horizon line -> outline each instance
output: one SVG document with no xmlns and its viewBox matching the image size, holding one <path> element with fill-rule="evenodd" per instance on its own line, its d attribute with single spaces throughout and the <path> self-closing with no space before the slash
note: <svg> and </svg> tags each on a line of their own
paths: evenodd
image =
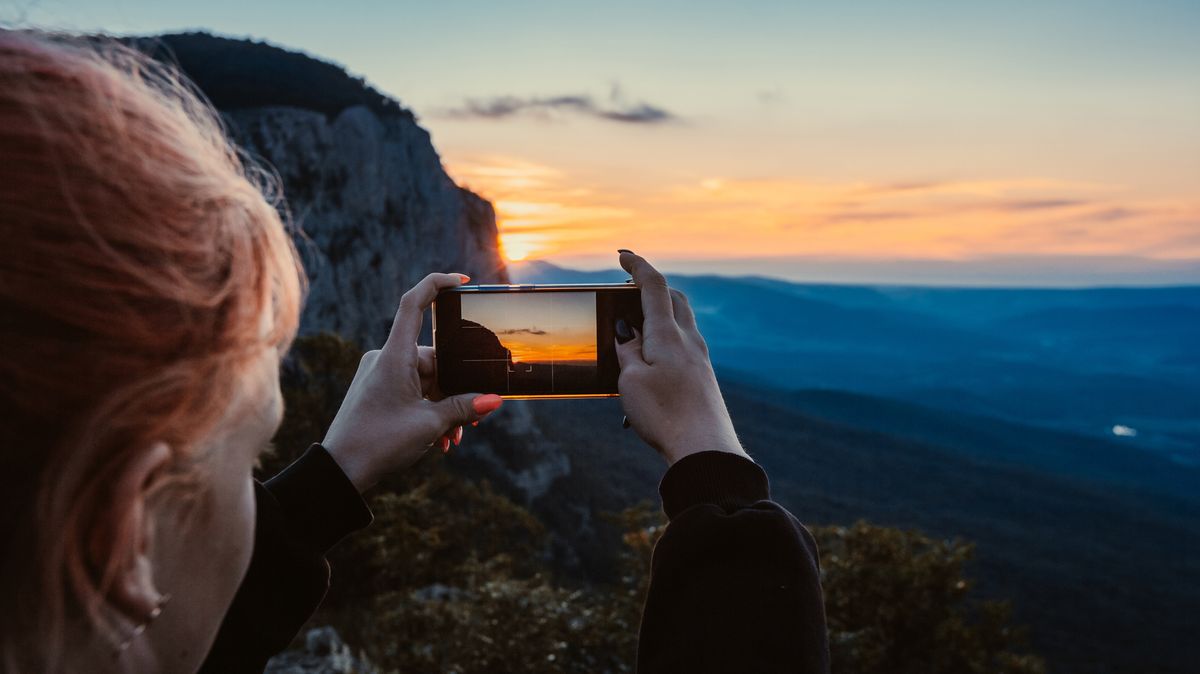
<svg viewBox="0 0 1200 674">
<path fill-rule="evenodd" d="M 1016 290 L 1143 290 L 1200 287 L 1200 260 L 1158 260 L 1134 257 L 1030 256 L 957 260 L 935 259 L 882 260 L 782 256 L 764 258 L 710 258 L 666 259 L 656 264 L 664 274 L 694 277 L 753 278 L 796 284 L 865 287 Z M 510 271 L 531 265 L 547 265 L 570 272 L 627 275 L 616 263 L 606 263 L 598 256 L 591 259 L 570 256 L 565 260 L 543 257 L 505 262 Z M 1135 268 L 1086 270 L 1077 267 L 1095 261 L 1132 263 Z M 1065 263 L 1069 268 L 1032 270 L 1020 268 L 1036 261 Z"/>
</svg>

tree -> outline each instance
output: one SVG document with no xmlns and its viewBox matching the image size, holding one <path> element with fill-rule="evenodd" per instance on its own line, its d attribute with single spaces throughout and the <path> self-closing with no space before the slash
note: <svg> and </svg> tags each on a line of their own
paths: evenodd
<svg viewBox="0 0 1200 674">
<path fill-rule="evenodd" d="M 934 540 L 918 532 L 876 526 L 861 521 L 849 527 L 830 526 L 813 529 L 820 551 L 833 672 L 904 674 L 908 672 L 930 674 L 984 672 L 1038 673 L 1046 671 L 1042 659 L 1025 653 L 1025 631 L 1011 625 L 1011 608 L 1006 602 L 980 601 L 969 598 L 972 584 L 962 573 L 974 547 L 957 540 Z"/>
</svg>

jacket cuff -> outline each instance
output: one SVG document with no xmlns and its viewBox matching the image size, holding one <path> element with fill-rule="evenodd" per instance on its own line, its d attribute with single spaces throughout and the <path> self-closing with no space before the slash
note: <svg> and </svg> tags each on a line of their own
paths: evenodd
<svg viewBox="0 0 1200 674">
<path fill-rule="evenodd" d="M 766 473 L 757 464 L 745 457 L 728 452 L 718 451 L 705 451 L 684 457 L 669 468 L 659 485 L 664 511 L 669 519 L 673 519 L 692 506 L 705 503 L 717 505 L 727 512 L 732 512 L 763 500 L 770 500 L 769 485 Z"/>
<path fill-rule="evenodd" d="M 303 455 L 264 485 L 279 503 L 291 527 L 306 540 L 312 549 L 323 555 L 345 536 L 370 524 L 373 519 L 371 511 L 355 487 L 336 462 L 320 444 L 313 444 Z"/>
</svg>

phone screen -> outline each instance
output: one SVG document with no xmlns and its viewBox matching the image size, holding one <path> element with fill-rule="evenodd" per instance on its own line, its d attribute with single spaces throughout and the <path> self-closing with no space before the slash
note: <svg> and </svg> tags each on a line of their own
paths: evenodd
<svg viewBox="0 0 1200 674">
<path fill-rule="evenodd" d="M 462 287 L 441 293 L 434 304 L 434 334 L 439 388 L 446 395 L 466 392 L 493 393 L 512 398 L 548 398 L 616 396 L 619 371 L 614 344 L 616 319 L 621 319 L 640 331 L 642 320 L 639 289 L 631 285 L 581 286 Z"/>
</svg>

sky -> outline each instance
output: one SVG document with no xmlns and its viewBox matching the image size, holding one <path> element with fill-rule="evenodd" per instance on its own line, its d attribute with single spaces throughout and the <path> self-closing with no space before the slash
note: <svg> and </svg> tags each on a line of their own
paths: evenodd
<svg viewBox="0 0 1200 674">
<path fill-rule="evenodd" d="M 453 177 L 496 203 L 504 252 L 511 259 L 542 259 L 579 268 L 612 267 L 615 248 L 631 248 L 668 270 L 762 273 L 802 280 L 1002 285 L 1070 285 L 1200 283 L 1200 39 L 1200 1 L 931 2 L 604 2 L 272 2 L 104 0 L 45 0 L 0 3 L 0 16 L 29 24 L 120 33 L 148 33 L 200 28 L 264 40 L 337 62 L 418 113 Z"/>
<path fill-rule="evenodd" d="M 478 323 L 493 332 L 504 347 L 510 350 L 513 361 L 529 363 L 582 361 L 592 363 L 597 360 L 596 327 L 596 294 L 591 292 L 537 292 L 539 293 L 463 294 L 461 298 L 461 315 L 463 319 Z"/>
</svg>

